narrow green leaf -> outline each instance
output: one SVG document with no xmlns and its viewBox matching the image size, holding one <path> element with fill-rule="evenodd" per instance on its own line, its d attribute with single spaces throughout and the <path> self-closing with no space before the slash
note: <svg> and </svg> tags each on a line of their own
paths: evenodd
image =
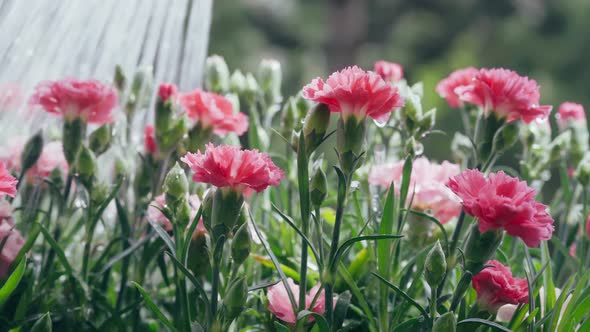
<svg viewBox="0 0 590 332">
<path fill-rule="evenodd" d="M 361 236 L 350 239 L 346 241 L 337 249 L 334 260 L 331 264 L 337 264 L 340 260 L 341 257 L 346 250 L 354 244 L 358 242 L 369 240 L 379 240 L 398 239 L 404 237 L 401 235 L 395 235 L 378 234 L 372 235 Z"/>
<path fill-rule="evenodd" d="M 209 299 L 206 292 L 201 284 L 197 279 L 185 266 L 180 263 L 176 257 L 174 257 L 172 253 L 168 251 L 164 252 L 170 257 L 172 261 L 180 270 L 191 282 L 199 294 L 203 299 L 205 303 L 209 303 Z M 209 310 L 209 306 L 205 306 L 206 313 L 207 319 L 210 314 Z"/>
<path fill-rule="evenodd" d="M 150 240 L 153 237 L 149 236 L 146 236 L 125 250 L 112 257 L 102 268 L 98 273 L 98 274 L 102 274 L 104 273 L 111 268 L 111 267 L 122 259 L 123 259 L 134 253 L 136 249 L 140 247 Z"/>
<path fill-rule="evenodd" d="M 385 204 L 379 228 L 379 234 L 393 234 L 394 213 L 395 199 L 394 188 L 394 184 L 392 183 L 389 189 L 386 197 Z M 391 263 L 391 243 L 381 242 L 377 244 L 377 260 L 379 273 L 388 279 Z"/>
<path fill-rule="evenodd" d="M 138 289 L 144 299 L 145 303 L 147 307 L 158 319 L 162 323 L 168 327 L 171 331 L 177 331 L 172 323 L 157 306 L 152 299 L 148 293 L 136 282 L 132 281 L 133 285 Z"/>
<path fill-rule="evenodd" d="M 39 319 L 38 319 L 32 327 L 30 331 L 31 332 L 52 332 L 52 323 L 51 318 L 49 312 L 45 314 Z"/>
<path fill-rule="evenodd" d="M 306 310 L 303 310 L 298 313 L 297 317 L 297 321 L 299 321 L 305 319 L 307 320 L 309 316 L 310 316 L 314 317 L 316 326 L 318 326 L 320 332 L 329 332 L 330 330 L 329 325 L 325 318 L 321 315 L 317 313 Z"/>
<path fill-rule="evenodd" d="M 457 323 L 457 325 L 468 324 L 477 324 L 486 326 L 490 327 L 494 330 L 502 331 L 507 332 L 512 332 L 511 330 L 497 323 L 488 320 L 476 318 L 468 318 Z"/>
<path fill-rule="evenodd" d="M 339 294 L 335 307 L 334 312 L 334 320 L 332 328 L 335 330 L 339 330 L 341 328 L 344 321 L 345 320 L 352 296 L 350 291 L 346 291 Z"/>
<path fill-rule="evenodd" d="M 408 195 L 409 188 L 412 172 L 412 156 L 408 156 L 404 162 L 402 178 L 399 200 L 398 199 L 399 210 L 405 207 L 406 203 L 407 193 Z M 403 217 L 401 212 L 398 217 L 398 225 L 397 232 L 400 233 L 402 228 L 402 219 Z"/>
<path fill-rule="evenodd" d="M 170 251 L 176 255 L 175 252 L 175 245 L 172 239 L 164 229 L 159 225 L 153 222 L 150 222 L 150 224 L 154 229 L 159 236 L 164 242 Z"/>
<path fill-rule="evenodd" d="M 374 325 L 375 321 L 372 311 L 367 302 L 363 294 L 356 284 L 354 280 L 344 265 L 345 264 L 340 263 L 338 270 L 339 275 L 344 281 L 353 295 L 356 299 L 363 312 L 367 317 L 370 331 L 377 331 Z"/>
<path fill-rule="evenodd" d="M 5 303 L 10 296 L 18 286 L 24 274 L 25 269 L 26 265 L 26 257 L 24 257 L 19 263 L 15 269 L 8 278 L 0 290 L 0 307 Z"/>
<path fill-rule="evenodd" d="M 396 292 L 409 302 L 411 304 L 419 310 L 424 317 L 428 317 L 428 312 L 417 302 L 405 292 L 398 287 L 388 281 L 381 276 L 373 272 L 370 272 L 376 277 L 383 283 Z"/>
<path fill-rule="evenodd" d="M 421 331 L 426 321 L 426 319 L 422 316 L 414 318 L 405 321 L 401 323 L 393 328 L 393 332 L 398 332 L 417 331 Z"/>
<path fill-rule="evenodd" d="M 272 203 L 271 204 L 273 209 L 281 216 L 283 220 L 289 224 L 307 244 L 310 248 L 318 264 L 318 268 L 321 272 L 322 268 L 321 261 L 319 255 L 319 254 L 316 249 L 310 241 L 296 225 L 290 217 L 286 215 L 281 211 Z"/>
<path fill-rule="evenodd" d="M 295 298 L 292 291 L 287 282 L 287 278 L 278 260 L 270 248 L 270 246 L 267 241 L 265 237 L 263 236 L 258 228 L 250 210 L 249 212 L 253 228 L 265 250 L 268 254 L 280 277 L 283 284 L 287 291 L 290 302 L 294 312 L 297 312 L 297 305 L 295 301 Z"/>
<path fill-rule="evenodd" d="M 72 275 L 73 271 L 72 267 L 68 261 L 65 254 L 63 250 L 55 240 L 50 233 L 41 223 L 35 222 L 35 224 L 39 226 L 41 231 L 43 234 L 45 239 L 50 245 L 55 252 L 64 268 L 65 268 L 68 275 Z"/>
<path fill-rule="evenodd" d="M 188 253 L 191 241 L 192 235 L 193 235 L 195 230 L 202 215 L 202 206 L 199 206 L 197 213 L 193 219 L 187 232 L 185 236 L 185 238 L 181 254 L 181 258 L 180 259 L 186 267 L 187 263 Z"/>
</svg>

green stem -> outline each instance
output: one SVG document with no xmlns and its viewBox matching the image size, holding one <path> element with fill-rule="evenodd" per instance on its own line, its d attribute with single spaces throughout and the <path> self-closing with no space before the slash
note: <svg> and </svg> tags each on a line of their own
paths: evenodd
<svg viewBox="0 0 590 332">
<path fill-rule="evenodd" d="M 437 292 L 437 287 L 432 287 L 432 292 L 430 302 L 430 313 L 431 321 L 432 325 L 433 325 L 436 319 L 437 313 L 437 301 L 438 297 Z"/>
<path fill-rule="evenodd" d="M 82 277 L 84 281 L 88 281 L 88 269 L 91 247 L 94 233 L 94 229 L 96 225 L 92 211 L 93 207 L 92 204 L 89 204 L 88 209 L 88 213 L 86 225 L 86 242 L 84 247 L 83 256 L 82 273 Z"/>
<path fill-rule="evenodd" d="M 212 269 L 212 274 L 210 308 L 210 326 L 212 327 L 217 325 L 217 315 L 218 297 L 220 277 L 220 271 L 221 255 L 222 251 L 225 241 L 225 236 L 223 236 L 217 240 L 214 251 Z"/>
<path fill-rule="evenodd" d="M 458 241 L 462 231 L 464 225 L 464 221 L 466 216 L 465 212 L 462 210 L 458 219 L 457 224 L 453 233 L 451 243 L 450 245 L 448 257 L 452 258 L 457 248 Z"/>
<path fill-rule="evenodd" d="M 452 300 L 451 305 L 449 310 L 452 311 L 456 311 L 457 308 L 461 300 L 461 299 L 467 290 L 471 282 L 473 276 L 470 272 L 466 271 L 462 276 L 455 290 Z"/>
<path fill-rule="evenodd" d="M 334 261 L 338 247 L 341 226 L 342 224 L 344 208 L 345 207 L 349 183 L 350 176 L 344 176 L 339 181 L 339 187 L 337 201 L 336 215 L 328 259 L 328 271 L 327 280 L 324 279 L 325 289 L 326 317 L 332 327 L 333 321 L 333 286 L 335 281 L 338 263 Z"/>
</svg>

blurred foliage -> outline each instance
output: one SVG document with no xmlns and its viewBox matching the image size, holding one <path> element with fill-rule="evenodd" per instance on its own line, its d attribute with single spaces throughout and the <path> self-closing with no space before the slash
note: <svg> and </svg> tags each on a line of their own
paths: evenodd
<svg viewBox="0 0 590 332">
<path fill-rule="evenodd" d="M 347 65 L 357 64 L 369 70 L 376 60 L 383 59 L 400 63 L 404 66 L 405 76 L 412 82 L 423 81 L 425 85 L 425 106 L 440 108 L 437 127 L 450 133 L 445 137 L 437 136 L 426 143 L 427 155 L 437 159 L 448 156 L 453 131 L 459 129 L 460 123 L 454 113 L 434 91 L 436 83 L 455 69 L 467 66 L 509 68 L 538 81 L 541 86 L 542 103 L 557 106 L 565 100 L 572 100 L 590 107 L 590 69 L 588 65 L 590 20 L 586 18 L 590 10 L 590 0 L 498 0 L 494 1 L 472 0 L 219 0 L 215 2 L 209 53 L 223 55 L 232 69 L 239 68 L 254 71 L 261 58 L 276 58 L 282 62 L 285 73 L 284 96 L 294 94 L 314 77 L 328 74 Z"/>
</svg>

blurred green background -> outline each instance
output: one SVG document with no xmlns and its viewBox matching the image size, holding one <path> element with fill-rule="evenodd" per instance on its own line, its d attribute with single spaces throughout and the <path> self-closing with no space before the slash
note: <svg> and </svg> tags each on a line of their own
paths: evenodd
<svg viewBox="0 0 590 332">
<path fill-rule="evenodd" d="M 402 64 L 409 83 L 423 81 L 425 85 L 425 106 L 439 108 L 437 128 L 450 132 L 460 129 L 460 122 L 455 114 L 434 91 L 435 84 L 455 69 L 467 66 L 484 67 L 505 67 L 535 79 L 541 86 L 541 103 L 557 106 L 566 99 L 590 106 L 590 1 L 585 0 L 311 0 L 217 0 L 214 4 L 209 53 L 223 55 L 232 70 L 238 68 L 254 72 L 260 60 L 267 57 L 279 59 L 283 64 L 284 76 L 283 95 L 293 95 L 314 77 L 323 76 L 349 65 L 357 64 L 366 69 L 371 69 L 376 60 L 384 59 Z M 452 134 L 443 138 L 436 134 L 426 141 L 426 153 L 436 159 L 448 158 Z"/>
</svg>

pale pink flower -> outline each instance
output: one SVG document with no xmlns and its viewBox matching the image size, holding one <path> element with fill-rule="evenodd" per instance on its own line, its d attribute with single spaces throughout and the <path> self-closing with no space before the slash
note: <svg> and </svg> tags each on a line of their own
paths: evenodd
<svg viewBox="0 0 590 332">
<path fill-rule="evenodd" d="M 27 176 L 44 179 L 49 177 L 50 174 L 56 169 L 61 170 L 62 174 L 67 174 L 69 169 L 68 164 L 64 156 L 62 143 L 58 141 L 54 141 L 46 144 L 43 149 L 39 158 L 33 167 L 27 172 Z"/>
<path fill-rule="evenodd" d="M 268 310 L 274 314 L 279 319 L 287 323 L 296 324 L 296 315 L 291 304 L 286 287 L 284 286 L 283 282 L 278 282 L 278 283 L 268 288 L 267 293 L 268 302 L 269 302 Z M 320 314 L 323 314 L 325 310 L 325 301 L 324 290 L 321 291 L 319 295 L 317 295 L 320 288 L 319 283 L 309 291 L 305 298 L 305 306 L 307 310 Z M 299 305 L 299 286 L 294 283 L 293 279 L 288 278 L 287 283 L 294 297 L 296 305 Z M 317 296 L 317 300 L 311 308 L 312 301 Z M 313 321 L 313 317 L 311 317 L 309 321 Z"/>
<path fill-rule="evenodd" d="M 153 155 L 157 153 L 158 148 L 155 135 L 155 130 L 154 126 L 150 125 L 146 125 L 144 129 L 144 148 L 146 153 Z"/>
<path fill-rule="evenodd" d="M 366 72 L 356 66 L 352 66 L 331 74 L 325 82 L 319 77 L 314 80 L 303 88 L 302 96 L 306 99 L 328 105 L 331 112 L 341 113 L 344 119 L 354 115 L 358 119 L 363 119 L 367 116 L 380 122 L 386 122 L 389 118 L 392 111 L 405 105 L 404 100 L 399 94 L 397 89 L 387 82 L 382 79 L 377 73 L 371 72 Z"/>
<path fill-rule="evenodd" d="M 176 85 L 172 84 L 163 83 L 159 85 L 158 92 L 158 96 L 162 101 L 166 102 L 170 98 L 171 98 L 175 97 L 178 91 Z"/>
<path fill-rule="evenodd" d="M 569 248 L 569 255 L 574 258 L 576 257 L 576 253 L 577 245 L 575 242 L 571 244 Z"/>
<path fill-rule="evenodd" d="M 570 102 L 563 102 L 559 107 L 558 112 L 556 115 L 556 119 L 560 128 L 562 129 L 567 128 L 570 122 L 576 123 L 580 123 L 586 126 L 586 116 L 584 108 L 581 104 Z"/>
<path fill-rule="evenodd" d="M 374 71 L 378 74 L 385 80 L 391 82 L 397 82 L 401 80 L 404 76 L 403 67 L 399 64 L 382 60 L 380 60 L 374 63 Z"/>
<path fill-rule="evenodd" d="M 0 149 L 0 162 L 4 162 L 8 170 L 17 172 L 21 172 L 21 158 L 22 152 L 26 143 L 25 137 L 19 136 L 14 136 L 7 139 L 6 143 Z"/>
<path fill-rule="evenodd" d="M 102 83 L 96 80 L 79 80 L 68 78 L 57 81 L 47 81 L 40 83 L 35 87 L 35 92 L 28 102 L 32 105 L 39 106 L 49 113 L 55 114 L 63 117 L 67 120 L 72 120 L 78 118 L 85 122 L 97 124 L 111 123 L 113 120 L 111 112 L 117 105 L 117 94 L 115 89 L 111 86 Z"/>
<path fill-rule="evenodd" d="M 276 166 L 267 154 L 258 152 L 257 150 L 241 150 L 237 147 L 226 145 L 216 147 L 209 143 L 204 154 L 200 152 L 194 153 L 187 153 L 181 160 L 187 164 L 194 173 L 192 181 L 211 184 L 217 187 L 228 187 L 241 192 L 248 189 L 252 189 L 260 193 L 269 186 L 275 186 L 279 184 L 284 175 L 283 171 Z"/>
<path fill-rule="evenodd" d="M 420 210 L 430 210 L 437 219 L 442 223 L 446 223 L 459 214 L 461 207 L 460 203 L 456 196 L 445 185 L 451 177 L 460 173 L 460 169 L 458 165 L 444 161 L 440 164 L 430 162 L 427 158 L 421 157 L 413 161 L 408 200 L 410 200 L 413 192 L 412 208 Z M 401 184 L 404 160 L 396 163 L 374 166 L 371 170 L 369 174 L 368 180 L 371 185 L 375 185 L 388 188 L 393 182 L 398 196 Z"/>
<path fill-rule="evenodd" d="M 453 72 L 447 77 L 439 82 L 436 87 L 436 91 L 441 97 L 446 99 L 447 103 L 452 107 L 456 108 L 460 107 L 464 104 L 460 99 L 456 91 L 456 88 L 467 85 L 471 84 L 474 78 L 478 73 L 478 69 L 471 67 L 460 69 Z"/>
<path fill-rule="evenodd" d="M 535 201 L 536 191 L 528 186 L 525 182 L 509 176 L 502 171 L 491 173 L 487 179 L 481 171 L 469 169 L 449 180 L 448 186 L 462 201 L 463 210 L 468 214 L 478 218 L 479 231 L 483 233 L 491 229 L 503 229 L 510 235 L 520 237 L 528 247 L 537 247 L 541 241 L 550 239 L 554 230 L 553 220 L 547 211 L 547 206 Z"/>
<path fill-rule="evenodd" d="M 18 182 L 17 179 L 12 176 L 8 171 L 4 163 L 0 161 L 0 195 L 9 195 L 7 196 L 15 197 L 17 191 L 16 188 Z"/>
<path fill-rule="evenodd" d="M 148 221 L 152 222 L 157 224 L 167 231 L 172 231 L 173 227 L 170 221 L 161 211 L 166 204 L 165 193 L 155 197 L 148 207 L 147 212 L 146 212 Z M 191 223 L 196 216 L 201 204 L 199 197 L 196 195 L 189 195 L 187 194 L 189 205 L 191 211 L 190 216 Z M 201 218 L 198 223 L 195 231 L 202 231 L 206 229 Z"/>
<path fill-rule="evenodd" d="M 15 83 L 0 83 L 0 111 L 11 111 L 16 109 L 21 106 L 23 100 L 23 96 L 22 91 L 19 85 Z"/>
<path fill-rule="evenodd" d="M 5 279 L 8 275 L 9 269 L 20 250 L 23 246 L 25 241 L 19 231 L 14 228 L 13 220 L 11 216 L 4 216 L 8 213 L 11 214 L 8 202 L 2 201 L 0 210 L 2 215 L 0 219 L 0 244 L 5 241 L 5 243 L 0 253 L 0 279 Z"/>
<path fill-rule="evenodd" d="M 179 101 L 186 111 L 189 117 L 204 128 L 213 130 L 216 135 L 223 136 L 229 133 L 234 132 L 239 136 L 245 133 L 248 129 L 248 118 L 244 113 L 238 112 L 234 112 L 232 103 L 226 97 L 216 94 L 198 89 L 191 92 L 180 94 Z"/>
<path fill-rule="evenodd" d="M 457 87 L 453 90 L 459 97 L 461 101 L 480 106 L 485 114 L 493 112 L 498 116 L 511 121 L 521 118 L 523 122 L 528 123 L 538 118 L 544 118 L 548 116 L 553 106 L 545 105 L 539 105 L 540 99 L 539 87 L 536 81 L 525 77 L 519 76 L 516 72 L 505 69 L 480 69 L 470 84 Z"/>
<path fill-rule="evenodd" d="M 485 268 L 472 278 L 472 285 L 477 294 L 477 301 L 480 307 L 494 313 L 502 306 L 506 304 L 513 304 L 528 303 L 528 284 L 526 279 L 513 277 L 510 269 L 499 262 L 495 260 L 490 260 L 485 264 L 490 266 Z"/>
</svg>

